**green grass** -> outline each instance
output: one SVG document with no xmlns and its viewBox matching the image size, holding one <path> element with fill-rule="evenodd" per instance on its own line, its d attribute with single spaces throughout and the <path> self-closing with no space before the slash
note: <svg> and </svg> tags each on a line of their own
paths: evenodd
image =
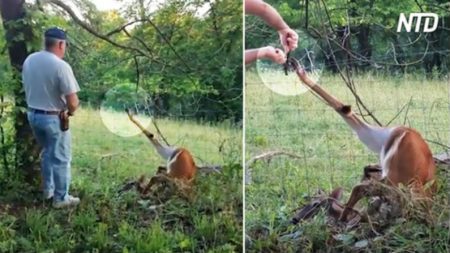
<svg viewBox="0 0 450 253">
<path fill-rule="evenodd" d="M 238 128 L 223 124 L 212 124 L 162 119 L 158 120 L 159 127 L 170 143 L 190 149 L 196 158 L 198 164 L 224 164 L 223 173 L 207 174 L 199 174 L 194 187 L 194 199 L 190 202 L 175 197 L 169 200 L 163 207 L 153 210 L 147 206 L 154 204 L 139 200 L 138 194 L 133 190 L 120 195 L 116 193 L 126 181 L 136 179 L 142 174 L 153 176 L 158 165 L 164 164 L 144 136 L 122 137 L 111 133 L 102 122 L 98 111 L 83 109 L 71 121 L 73 145 L 72 177 L 71 194 L 81 197 L 81 204 L 77 208 L 68 210 L 56 210 L 39 200 L 39 193 L 17 180 L 10 180 L 0 195 L 0 252 L 240 252 L 242 248 L 242 199 L 241 132 Z M 127 117 L 117 113 L 117 124 Z"/>
<path fill-rule="evenodd" d="M 358 140 L 336 112 L 324 104 L 310 93 L 294 96 L 280 96 L 266 88 L 254 72 L 246 72 L 246 160 L 267 150 L 283 150 L 297 154 L 302 159 L 294 159 L 281 156 L 273 158 L 269 162 L 257 161 L 252 168 L 252 183 L 246 187 L 246 221 L 247 247 L 250 252 L 290 251 L 311 252 L 334 252 L 326 246 L 329 235 L 324 216 L 318 216 L 312 221 L 296 226 L 289 224 L 295 209 L 305 203 L 304 197 L 313 195 L 319 187 L 329 192 L 340 185 L 346 191 L 343 200 L 347 199 L 352 187 L 359 182 L 363 167 L 368 164 L 377 162 L 377 157 L 371 154 Z M 355 78 L 355 82 L 358 94 L 378 119 L 385 124 L 395 116 L 405 104 L 410 104 L 406 114 L 406 108 L 390 125 L 406 125 L 417 129 L 425 138 L 448 145 L 450 139 L 449 94 L 448 80 L 424 80 L 413 76 L 387 77 L 366 74 Z M 412 252 L 422 248 L 424 252 L 448 252 L 449 230 L 442 224 L 449 218 L 447 195 L 448 178 L 445 178 L 445 171 L 439 170 L 440 190 L 435 202 L 435 218 L 438 220 L 435 227 L 431 227 L 411 221 L 392 227 L 379 239 L 370 241 L 368 251 L 381 252 Z M 339 76 L 326 74 L 319 80 L 326 90 L 357 110 L 354 98 Z M 358 238 L 353 234 L 350 240 L 334 245 L 336 252 L 349 251 Z M 433 153 L 441 153 L 445 150 L 441 146 L 430 143 Z M 282 80 L 284 73 L 277 74 L 271 73 L 271 80 Z M 298 233 L 298 239 L 286 239 L 283 235 Z"/>
</svg>

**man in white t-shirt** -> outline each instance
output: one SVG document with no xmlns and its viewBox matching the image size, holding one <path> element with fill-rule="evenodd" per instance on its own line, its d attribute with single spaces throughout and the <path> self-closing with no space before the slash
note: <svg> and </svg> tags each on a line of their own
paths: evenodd
<svg viewBox="0 0 450 253">
<path fill-rule="evenodd" d="M 53 206 L 57 208 L 78 205 L 81 199 L 69 195 L 69 188 L 71 176 L 70 170 L 71 154 L 71 137 L 70 130 L 64 130 L 61 126 L 61 118 L 59 114 L 63 113 L 65 117 L 72 116 L 78 107 L 79 103 L 77 93 L 80 89 L 69 64 L 63 60 L 67 45 L 65 32 L 59 28 L 50 28 L 45 33 L 45 50 L 29 55 L 23 65 L 22 77 L 28 108 L 28 119 L 36 139 L 43 149 L 41 165 L 45 199 L 49 200 L 53 199 Z"/>
</svg>

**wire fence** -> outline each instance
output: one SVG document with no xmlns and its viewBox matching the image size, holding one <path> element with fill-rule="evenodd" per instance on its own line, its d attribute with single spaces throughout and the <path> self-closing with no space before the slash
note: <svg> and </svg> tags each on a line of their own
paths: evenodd
<svg viewBox="0 0 450 253">
<path fill-rule="evenodd" d="M 361 177 L 363 167 L 368 164 L 377 163 L 377 156 L 364 147 L 351 130 L 332 108 L 322 103 L 315 97 L 308 93 L 293 97 L 280 96 L 266 88 L 259 78 L 247 72 L 248 77 L 245 83 L 246 95 L 246 109 L 245 114 L 246 120 L 246 161 L 267 151 L 280 150 L 296 155 L 300 158 L 281 156 L 268 159 L 269 163 L 264 163 L 264 167 L 256 171 L 262 171 L 277 175 L 281 173 L 279 169 L 285 169 L 304 172 L 308 189 L 312 190 L 317 186 L 317 182 L 351 182 L 356 183 Z M 355 80 L 357 91 L 372 113 L 385 124 L 391 121 L 390 126 L 403 125 L 411 127 L 419 131 L 428 142 L 434 154 L 439 154 L 450 151 L 450 85 L 447 80 L 408 80 L 398 81 L 375 78 L 371 79 L 365 78 Z M 321 81 L 323 87 L 338 98 L 351 105 L 355 105 L 355 99 L 347 88 L 338 77 L 325 77 Z M 357 107 L 353 106 L 353 111 L 358 113 Z M 370 117 L 365 117 L 371 123 Z"/>
</svg>

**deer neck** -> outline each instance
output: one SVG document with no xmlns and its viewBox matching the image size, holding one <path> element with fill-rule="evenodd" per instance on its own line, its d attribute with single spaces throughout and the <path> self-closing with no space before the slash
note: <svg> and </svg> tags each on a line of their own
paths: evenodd
<svg viewBox="0 0 450 253">
<path fill-rule="evenodd" d="M 335 97 L 327 92 L 322 87 L 317 84 L 313 82 L 305 82 L 312 92 L 313 92 L 320 97 L 331 107 L 337 112 L 352 129 L 356 132 L 368 127 L 368 124 L 358 118 L 351 110 L 349 106 L 347 106 Z"/>
<path fill-rule="evenodd" d="M 370 125 L 363 121 L 352 112 L 350 106 L 345 105 L 339 100 L 335 97 L 327 92 L 319 85 L 308 78 L 301 78 L 304 83 L 310 88 L 310 90 L 316 94 L 320 97 L 341 116 L 344 120 L 357 135 L 361 142 L 368 148 L 372 151 L 378 154 L 382 151 L 383 146 L 388 140 L 393 128 L 386 128 L 374 126 Z"/>
<path fill-rule="evenodd" d="M 170 159 L 175 150 L 176 149 L 162 144 L 156 139 L 152 133 L 148 131 L 145 127 L 141 125 L 139 121 L 134 118 L 134 117 L 129 115 L 130 119 L 145 135 L 153 145 L 157 151 L 158 153 L 163 159 L 168 160 Z"/>
<path fill-rule="evenodd" d="M 162 144 L 155 138 L 149 138 L 150 141 L 153 145 L 157 151 L 158 153 L 163 159 L 168 160 L 171 158 L 176 149 L 172 147 Z"/>
</svg>

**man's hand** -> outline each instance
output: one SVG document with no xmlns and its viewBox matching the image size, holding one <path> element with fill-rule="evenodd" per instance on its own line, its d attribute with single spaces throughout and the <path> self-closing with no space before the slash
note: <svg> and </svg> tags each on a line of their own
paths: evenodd
<svg viewBox="0 0 450 253">
<path fill-rule="evenodd" d="M 286 28 L 278 31 L 280 39 L 280 43 L 281 43 L 284 49 L 284 52 L 287 53 L 297 48 L 298 44 L 298 34 L 293 30 L 289 28 Z"/>
<path fill-rule="evenodd" d="M 271 60 L 277 63 L 282 64 L 286 61 L 286 56 L 282 50 L 271 46 L 266 46 L 268 47 L 264 47 L 255 49 L 249 49 L 245 50 L 245 64 L 249 64 L 257 60 L 257 59 L 266 58 Z"/>
<path fill-rule="evenodd" d="M 298 40 L 298 34 L 288 26 L 277 11 L 273 7 L 261 0 L 245 0 L 245 12 L 248 14 L 256 15 L 260 17 L 270 26 L 278 31 L 280 37 L 280 41 L 285 53 L 287 53 L 297 48 Z"/>
<path fill-rule="evenodd" d="M 267 46 L 260 49 L 260 51 L 261 57 L 257 57 L 260 58 L 267 58 L 279 64 L 282 64 L 286 62 L 286 56 L 282 50 L 271 46 Z"/>
<path fill-rule="evenodd" d="M 59 115 L 60 121 L 60 127 L 61 131 L 67 131 L 69 128 L 69 115 L 67 111 L 61 111 Z"/>
</svg>

